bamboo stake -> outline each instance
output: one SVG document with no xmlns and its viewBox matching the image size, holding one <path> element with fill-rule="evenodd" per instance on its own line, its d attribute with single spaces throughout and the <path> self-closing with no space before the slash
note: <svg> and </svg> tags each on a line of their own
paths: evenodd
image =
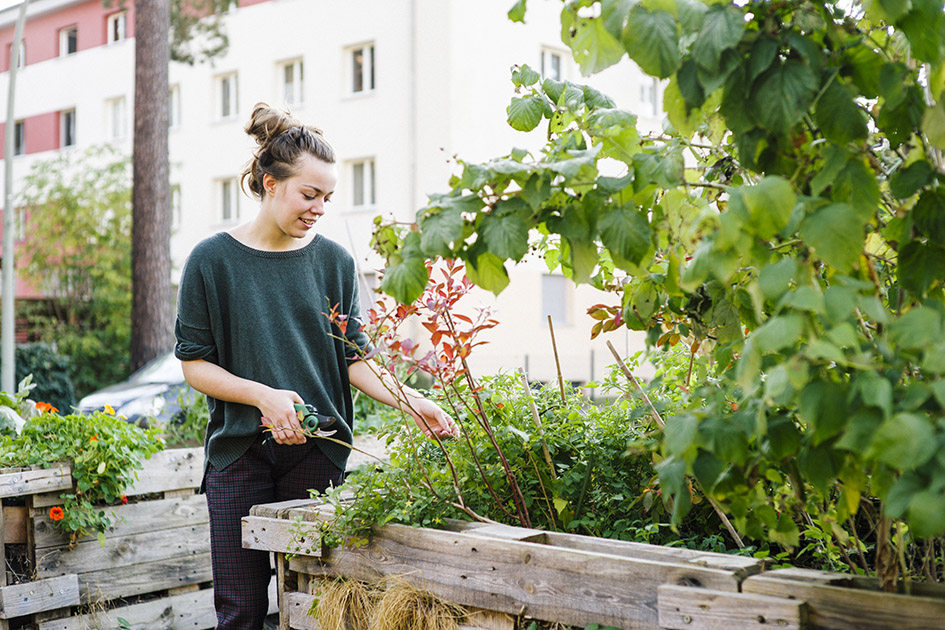
<svg viewBox="0 0 945 630">
<path fill-rule="evenodd" d="M 525 373 L 519 373 L 525 390 L 525 395 L 529 403 L 532 415 L 533 421 L 537 428 L 541 439 L 544 456 L 553 479 L 557 479 L 557 477 L 546 441 L 544 435 L 540 417 L 531 394 L 530 387 Z"/>
<path fill-rule="evenodd" d="M 649 407 L 652 416 L 657 423 L 661 428 L 665 428 L 665 423 L 645 392 L 637 380 L 625 365 L 622 359 L 609 340 L 605 343 L 617 361 L 617 363 L 622 372 L 638 390 Z M 700 489 L 715 511 L 736 543 L 740 548 L 744 548 L 744 543 L 718 503 L 704 490 L 696 479 L 693 479 L 696 487 Z"/>
<path fill-rule="evenodd" d="M 558 353 L 556 346 L 553 324 L 551 315 L 547 315 L 549 329 L 551 336 L 552 343 L 557 372 L 558 381 L 562 404 L 565 404 L 565 396 L 562 373 L 561 370 Z"/>
</svg>

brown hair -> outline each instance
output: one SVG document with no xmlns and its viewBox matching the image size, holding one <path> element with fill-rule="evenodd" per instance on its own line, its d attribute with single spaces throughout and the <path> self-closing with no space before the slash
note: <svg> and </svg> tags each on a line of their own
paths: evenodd
<svg viewBox="0 0 945 630">
<path fill-rule="evenodd" d="M 303 154 L 308 154 L 332 165 L 335 161 L 334 151 L 323 135 L 321 130 L 313 126 L 304 125 L 287 113 L 278 111 L 263 103 L 257 103 L 245 128 L 245 132 L 256 139 L 258 147 L 250 161 L 241 174 L 240 184 L 245 193 L 247 188 L 254 197 L 261 200 L 264 196 L 263 178 L 266 173 L 280 181 L 288 178 L 296 173 L 298 161 Z"/>
</svg>

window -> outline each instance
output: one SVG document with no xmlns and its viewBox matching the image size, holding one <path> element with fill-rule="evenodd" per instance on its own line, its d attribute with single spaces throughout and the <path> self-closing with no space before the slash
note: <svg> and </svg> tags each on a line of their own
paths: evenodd
<svg viewBox="0 0 945 630">
<path fill-rule="evenodd" d="M 182 219 L 181 192 L 181 188 L 179 184 L 175 184 L 171 186 L 170 193 L 170 204 L 172 229 L 178 229 L 181 227 Z"/>
<path fill-rule="evenodd" d="M 562 80 L 562 55 L 558 52 L 546 49 L 543 49 L 541 53 L 541 73 L 542 77 L 559 81 Z"/>
<path fill-rule="evenodd" d="M 26 51 L 25 40 L 21 40 L 19 48 L 19 56 L 17 60 L 17 69 L 20 70 L 26 67 Z M 8 47 L 8 68 L 13 66 L 13 45 L 12 42 Z"/>
<path fill-rule="evenodd" d="M 126 29 L 127 13 L 122 11 L 108 16 L 106 25 L 107 35 L 107 43 L 114 43 L 126 39 Z"/>
<path fill-rule="evenodd" d="M 376 202 L 375 187 L 375 170 L 374 159 L 355 162 L 352 165 L 352 171 L 353 207 L 369 207 L 374 206 Z"/>
<path fill-rule="evenodd" d="M 60 148 L 66 148 L 75 146 L 76 142 L 76 114 L 75 109 L 60 111 Z"/>
<path fill-rule="evenodd" d="M 356 48 L 351 51 L 352 71 L 352 93 L 360 93 L 374 90 L 375 85 L 374 68 L 374 44 Z"/>
<path fill-rule="evenodd" d="M 121 140 L 127 136 L 127 111 L 126 100 L 124 96 L 118 97 L 106 100 L 106 133 L 109 140 Z"/>
<path fill-rule="evenodd" d="M 657 79 L 646 78 L 640 87 L 641 113 L 652 116 L 658 115 L 659 110 L 657 83 Z"/>
<path fill-rule="evenodd" d="M 180 86 L 177 84 L 170 86 L 169 95 L 170 102 L 169 105 L 169 128 L 174 129 L 180 127 L 181 121 L 181 111 Z"/>
<path fill-rule="evenodd" d="M 547 323 L 547 319 L 550 315 L 554 325 L 570 325 L 571 297 L 571 282 L 562 275 L 542 275 L 541 295 L 542 305 L 542 321 Z"/>
<path fill-rule="evenodd" d="M 235 72 L 217 77 L 217 100 L 218 106 L 217 111 L 220 119 L 227 119 L 235 117 L 238 111 L 237 98 L 237 76 Z"/>
<path fill-rule="evenodd" d="M 74 25 L 60 30 L 59 56 L 65 56 L 77 53 L 77 26 Z"/>
<path fill-rule="evenodd" d="M 283 63 L 279 65 L 279 71 L 282 89 L 282 93 L 285 104 L 290 105 L 301 105 L 303 102 L 303 61 L 301 59 Z"/>
<path fill-rule="evenodd" d="M 220 214 L 222 222 L 233 222 L 239 219 L 238 194 L 238 185 L 236 179 L 225 179 L 219 181 L 218 186 L 221 214 Z"/>
<path fill-rule="evenodd" d="M 14 131 L 14 156 L 22 155 L 25 154 L 26 149 L 25 144 L 25 121 L 16 121 Z"/>
</svg>

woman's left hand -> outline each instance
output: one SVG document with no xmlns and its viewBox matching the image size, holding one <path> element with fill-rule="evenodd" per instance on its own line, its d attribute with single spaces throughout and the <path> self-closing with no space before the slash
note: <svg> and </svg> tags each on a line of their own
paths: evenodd
<svg viewBox="0 0 945 630">
<path fill-rule="evenodd" d="M 428 399 L 411 400 L 411 414 L 414 418 L 418 426 L 425 436 L 432 439 L 435 435 L 441 439 L 451 437 L 456 438 L 460 436 L 459 428 L 454 422 L 452 418 L 437 405 Z"/>
</svg>

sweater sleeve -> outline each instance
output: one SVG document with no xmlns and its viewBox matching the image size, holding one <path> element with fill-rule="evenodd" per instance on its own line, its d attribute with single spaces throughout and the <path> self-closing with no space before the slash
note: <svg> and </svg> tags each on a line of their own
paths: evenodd
<svg viewBox="0 0 945 630">
<path fill-rule="evenodd" d="M 192 258 L 185 266 L 181 277 L 178 295 L 178 311 L 175 326 L 175 356 L 182 361 L 205 360 L 215 363 L 219 362 L 212 332 L 212 328 L 203 276 L 200 272 L 199 265 Z"/>
</svg>

